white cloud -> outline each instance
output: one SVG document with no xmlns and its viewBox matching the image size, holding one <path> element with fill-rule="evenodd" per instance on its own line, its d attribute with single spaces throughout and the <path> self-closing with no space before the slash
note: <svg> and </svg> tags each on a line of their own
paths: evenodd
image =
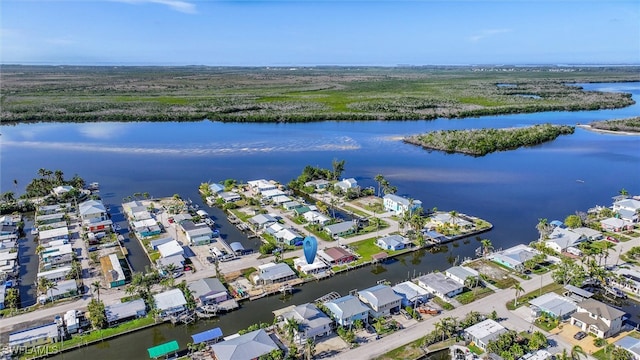
<svg viewBox="0 0 640 360">
<path fill-rule="evenodd" d="M 148 3 L 165 5 L 176 11 L 185 13 L 192 14 L 197 13 L 195 4 L 191 3 L 187 1 L 177 0 L 111 0 L 113 1 L 126 3 L 133 4 L 141 4 Z"/>
<path fill-rule="evenodd" d="M 511 29 L 486 29 L 488 30 L 484 30 L 480 31 L 480 33 L 470 36 L 469 39 L 472 42 L 477 42 L 486 38 L 505 33 L 508 33 L 512 31 Z"/>
</svg>

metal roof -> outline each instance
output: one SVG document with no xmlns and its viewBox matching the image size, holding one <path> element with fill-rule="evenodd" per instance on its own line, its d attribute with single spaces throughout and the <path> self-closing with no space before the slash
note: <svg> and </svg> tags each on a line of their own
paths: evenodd
<svg viewBox="0 0 640 360">
<path fill-rule="evenodd" d="M 158 358 L 173 352 L 177 351 L 179 348 L 178 342 L 174 340 L 174 341 L 169 342 L 153 347 L 147 349 L 150 358 Z"/>
<path fill-rule="evenodd" d="M 224 335 L 223 334 L 220 328 L 218 327 L 217 327 L 203 332 L 191 335 L 194 344 L 198 344 L 200 343 L 209 341 L 220 338 Z"/>
</svg>

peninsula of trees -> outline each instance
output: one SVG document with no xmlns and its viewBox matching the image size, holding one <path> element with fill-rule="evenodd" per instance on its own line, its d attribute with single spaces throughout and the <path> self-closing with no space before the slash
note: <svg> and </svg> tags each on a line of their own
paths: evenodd
<svg viewBox="0 0 640 360">
<path fill-rule="evenodd" d="M 634 118 L 622 119 L 608 120 L 589 123 L 590 127 L 597 130 L 603 130 L 617 132 L 623 132 L 636 133 L 640 134 L 640 117 L 632 117 Z"/>
<path fill-rule="evenodd" d="M 230 122 L 301 122 L 331 120 L 407 120 L 474 117 L 486 115 L 621 108 L 635 103 L 630 94 L 594 91 L 584 91 L 581 87 L 567 85 L 579 83 L 640 81 L 640 67 L 524 67 L 502 66 L 468 67 L 310 67 L 288 68 L 180 67 L 37 66 L 1 65 L 3 91 L 0 97 L 0 123 L 7 124 L 23 122 L 156 121 L 199 121 L 205 119 Z"/>
<path fill-rule="evenodd" d="M 561 135 L 572 134 L 576 128 L 570 126 L 560 125 L 543 124 L 520 128 L 496 129 L 447 130 L 436 131 L 408 137 L 403 140 L 404 142 L 421 146 L 427 149 L 444 151 L 450 153 L 461 153 L 476 156 L 482 156 L 497 151 L 511 150 L 526 146 L 532 146 L 553 140 Z"/>
</svg>

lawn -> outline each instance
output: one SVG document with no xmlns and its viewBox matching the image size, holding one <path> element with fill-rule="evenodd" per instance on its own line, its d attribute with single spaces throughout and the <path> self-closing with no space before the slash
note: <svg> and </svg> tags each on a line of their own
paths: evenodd
<svg viewBox="0 0 640 360">
<path fill-rule="evenodd" d="M 542 288 L 520 296 L 518 299 L 518 307 L 524 305 L 529 305 L 528 302 L 533 299 L 543 294 L 551 292 L 555 292 L 561 294 L 563 288 L 563 284 L 553 283 L 542 287 Z M 515 310 L 513 298 L 509 300 L 506 304 L 507 309 L 511 310 Z"/>
<path fill-rule="evenodd" d="M 456 296 L 455 299 L 459 301 L 461 304 L 465 305 L 470 303 L 474 301 L 490 295 L 494 293 L 494 291 L 488 288 L 478 288 L 480 289 L 470 290 Z"/>
<path fill-rule="evenodd" d="M 385 251 L 383 250 L 375 244 L 375 237 L 367 239 L 352 243 L 349 246 L 356 252 L 361 256 L 361 260 L 366 261 L 370 261 L 372 256 L 373 255 L 381 252 L 385 252 L 391 256 L 399 251 Z"/>
<path fill-rule="evenodd" d="M 70 340 L 62 342 L 62 349 L 71 348 L 85 345 L 92 342 L 101 340 L 131 331 L 149 326 L 155 324 L 155 319 L 149 315 L 145 317 L 120 324 L 115 327 L 99 330 L 92 331 L 89 333 L 85 333 L 81 335 L 75 335 Z"/>
<path fill-rule="evenodd" d="M 377 360 L 396 360 L 417 359 L 421 358 L 425 353 L 420 346 L 423 339 L 419 339 L 414 341 L 390 351 L 385 354 L 378 357 Z"/>
</svg>

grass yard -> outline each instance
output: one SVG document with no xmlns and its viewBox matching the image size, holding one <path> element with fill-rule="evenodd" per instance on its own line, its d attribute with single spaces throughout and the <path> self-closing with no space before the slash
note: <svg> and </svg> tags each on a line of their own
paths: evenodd
<svg viewBox="0 0 640 360">
<path fill-rule="evenodd" d="M 494 293 L 494 291 L 488 288 L 480 288 L 475 290 L 469 290 L 463 293 L 456 296 L 455 299 L 459 301 L 461 304 L 465 305 L 470 303 L 474 301 L 485 297 L 490 295 Z"/>
</svg>

